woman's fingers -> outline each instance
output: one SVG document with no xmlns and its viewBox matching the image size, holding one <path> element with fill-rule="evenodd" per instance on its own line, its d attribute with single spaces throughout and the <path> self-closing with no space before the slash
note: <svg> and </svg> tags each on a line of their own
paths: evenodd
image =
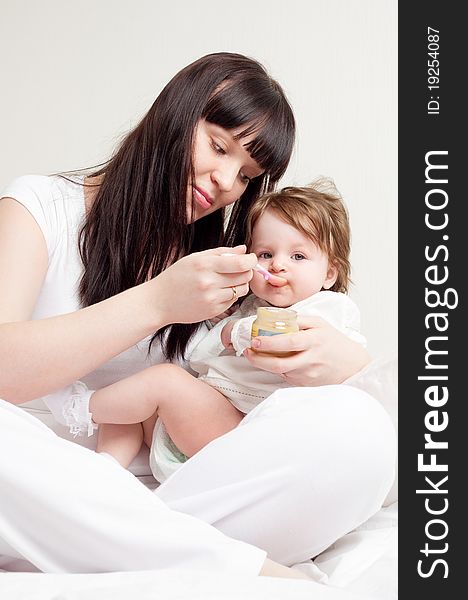
<svg viewBox="0 0 468 600">
<path fill-rule="evenodd" d="M 252 348 L 258 351 L 271 353 L 284 352 L 297 352 L 309 349 L 313 343 L 313 331 L 309 330 L 302 330 L 297 333 L 284 335 L 266 336 L 259 336 L 252 340 Z"/>
<path fill-rule="evenodd" d="M 197 253 L 190 256 L 194 272 L 199 281 L 199 285 L 201 289 L 224 289 L 236 287 L 238 297 L 246 295 L 249 291 L 248 284 L 253 275 L 253 267 L 256 263 L 256 256 L 253 254 L 246 254 L 242 252 L 236 253 L 228 253 L 222 252 L 228 248 L 218 248 L 213 250 Z M 235 250 L 239 249 L 245 251 L 245 246 L 228 249 Z M 232 293 L 233 302 L 236 299 Z M 225 293 L 222 300 L 226 299 Z"/>
<path fill-rule="evenodd" d="M 241 285 L 235 285 L 225 288 L 226 293 L 227 297 L 226 302 L 233 304 L 239 297 L 243 297 L 248 293 L 249 289 L 248 283 Z"/>
<path fill-rule="evenodd" d="M 279 374 L 287 373 L 303 366 L 307 360 L 303 352 L 300 352 L 295 355 L 284 357 L 274 355 L 260 354 L 250 349 L 244 350 L 244 355 L 252 365 L 260 369 L 268 371 L 272 373 Z"/>
<path fill-rule="evenodd" d="M 244 254 L 245 254 L 247 248 L 245 244 L 241 244 L 234 247 L 219 247 L 207 250 L 201 252 L 205 253 L 221 255 Z"/>
<path fill-rule="evenodd" d="M 253 254 L 245 254 L 243 255 L 228 255 L 214 256 L 210 257 L 210 265 L 213 271 L 222 274 L 245 273 L 249 273 L 249 281 L 253 274 L 253 269 L 256 264 L 256 256 Z"/>
<path fill-rule="evenodd" d="M 331 326 L 325 320 L 320 317 L 308 316 L 298 316 L 298 324 L 300 331 L 292 334 L 271 336 L 260 336 L 252 340 L 252 348 L 258 351 L 273 353 L 282 352 L 298 352 L 307 350 L 316 345 L 323 329 Z"/>
<path fill-rule="evenodd" d="M 257 263 L 257 259 L 256 255 L 251 253 L 245 254 L 245 245 L 232 248 L 217 248 L 201 252 L 191 255 L 196 265 L 197 269 L 206 269 L 212 272 L 225 274 L 232 273 L 245 273 L 251 271 Z M 253 274 L 249 272 L 249 280 Z"/>
<path fill-rule="evenodd" d="M 332 328 L 329 322 L 325 320 L 321 317 L 315 316 L 310 316 L 298 315 L 297 320 L 298 325 L 300 330 L 305 330 L 313 328 Z"/>
<path fill-rule="evenodd" d="M 246 350 L 244 354 L 251 364 L 261 369 L 277 374 L 286 374 L 298 370 L 309 369 L 313 363 L 312 350 L 317 344 L 319 340 L 318 328 L 324 323 L 323 319 L 316 317 L 304 317 L 299 325 L 308 329 L 301 329 L 298 333 L 272 336 L 260 336 L 252 339 L 252 350 Z M 277 355 L 279 353 L 292 353 L 286 356 Z"/>
<path fill-rule="evenodd" d="M 256 262 L 256 256 L 252 254 L 245 254 L 245 245 L 234 248 L 218 248 L 193 254 L 182 258 L 169 267 L 156 278 L 159 291 L 157 295 L 158 306 L 162 314 L 161 318 L 162 322 L 172 323 L 176 322 L 185 323 L 196 322 L 212 318 L 229 308 L 238 298 L 246 295 L 249 290 L 248 283 L 252 277 L 252 269 Z"/>
<path fill-rule="evenodd" d="M 157 295 L 158 306 L 164 314 L 163 321 L 170 323 L 178 322 L 185 323 L 196 322 L 212 318 L 229 308 L 238 298 L 246 295 L 249 290 L 248 283 L 252 276 L 252 271 L 249 267 L 253 259 L 248 255 L 221 256 L 214 254 L 197 253 L 183 258 L 176 262 L 157 277 L 159 286 L 164 286 Z M 245 271 L 238 270 L 247 266 Z"/>
</svg>

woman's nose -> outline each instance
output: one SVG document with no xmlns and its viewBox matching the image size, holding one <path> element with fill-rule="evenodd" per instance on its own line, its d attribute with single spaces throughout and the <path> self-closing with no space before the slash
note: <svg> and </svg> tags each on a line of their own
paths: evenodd
<svg viewBox="0 0 468 600">
<path fill-rule="evenodd" d="M 226 166 L 226 167 L 213 170 L 212 175 L 212 179 L 219 187 L 220 191 L 225 192 L 229 192 L 233 189 L 237 176 L 237 171 L 231 167 L 231 169 Z"/>
</svg>

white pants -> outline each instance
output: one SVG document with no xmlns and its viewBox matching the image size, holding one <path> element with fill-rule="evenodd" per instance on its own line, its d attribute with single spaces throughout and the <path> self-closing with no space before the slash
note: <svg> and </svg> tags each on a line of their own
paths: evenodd
<svg viewBox="0 0 468 600">
<path fill-rule="evenodd" d="M 51 572 L 89 572 L 186 567 L 258 573 L 266 555 L 253 546 L 266 550 L 270 558 L 288 565 L 311 558 L 378 511 L 393 481 L 396 436 L 390 419 L 382 407 L 365 392 L 346 386 L 328 386 L 319 388 L 298 388 L 278 391 L 253 410 L 236 429 L 206 446 L 152 494 L 127 471 L 97 454 L 62 439 L 20 409 L 0 401 L 0 554 L 27 560 L 41 570 Z"/>
</svg>

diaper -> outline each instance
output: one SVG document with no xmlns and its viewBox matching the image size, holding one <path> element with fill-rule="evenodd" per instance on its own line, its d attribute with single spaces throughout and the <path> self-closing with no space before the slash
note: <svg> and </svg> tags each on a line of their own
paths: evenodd
<svg viewBox="0 0 468 600">
<path fill-rule="evenodd" d="M 188 457 L 179 450 L 169 436 L 162 421 L 158 418 L 154 429 L 149 459 L 151 471 L 156 480 L 162 483 L 174 473 L 182 464 L 188 460 Z"/>
</svg>

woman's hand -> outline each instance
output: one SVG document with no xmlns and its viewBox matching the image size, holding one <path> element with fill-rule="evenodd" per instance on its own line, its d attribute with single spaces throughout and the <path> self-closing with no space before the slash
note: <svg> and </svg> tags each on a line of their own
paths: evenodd
<svg viewBox="0 0 468 600">
<path fill-rule="evenodd" d="M 258 260 L 255 254 L 246 254 L 246 246 L 242 245 L 234 248 L 218 248 L 192 254 L 181 259 L 172 265 L 147 284 L 152 288 L 150 293 L 161 322 L 165 324 L 180 323 L 193 323 L 213 318 L 225 311 L 240 297 L 246 295 L 249 290 L 248 284 L 253 274 L 252 270 Z"/>
<path fill-rule="evenodd" d="M 253 350 L 247 349 L 244 354 L 251 364 L 258 368 L 281 375 L 286 382 L 294 386 L 314 386 L 340 383 L 361 369 L 370 362 L 371 358 L 365 349 L 359 344 L 353 341 L 320 317 L 311 317 L 299 316 L 298 321 L 300 331 L 294 334 L 263 337 L 259 336 L 252 341 L 252 345 L 258 352 L 294 352 L 293 355 L 282 357 L 264 354 L 259 354 Z"/>
</svg>

